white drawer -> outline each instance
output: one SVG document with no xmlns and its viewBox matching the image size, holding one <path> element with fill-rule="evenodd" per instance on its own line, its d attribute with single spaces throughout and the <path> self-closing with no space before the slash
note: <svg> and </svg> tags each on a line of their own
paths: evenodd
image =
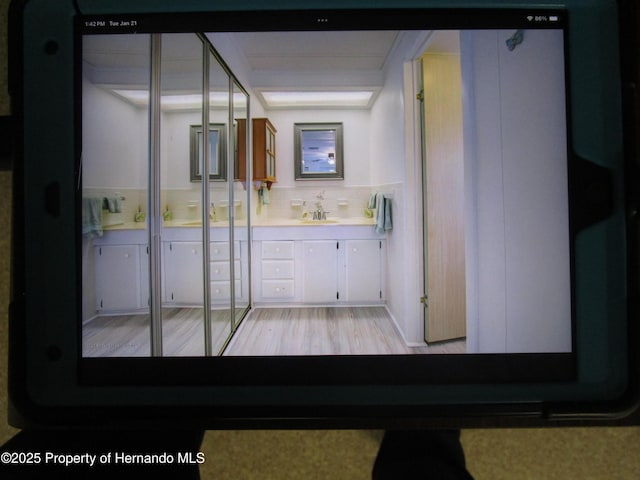
<svg viewBox="0 0 640 480">
<path fill-rule="evenodd" d="M 262 241 L 262 259 L 293 259 L 294 253 L 294 242 L 290 241 Z"/>
<path fill-rule="evenodd" d="M 262 279 L 292 279 L 294 276 L 294 260 L 262 260 Z"/>
<path fill-rule="evenodd" d="M 229 242 L 211 242 L 210 247 L 210 261 L 224 260 L 228 260 L 230 256 Z M 240 247 L 239 242 L 234 242 L 234 255 L 235 259 L 240 259 Z"/>
<path fill-rule="evenodd" d="M 228 261 L 224 262 L 210 262 L 210 281 L 222 281 L 230 279 L 230 265 Z M 236 280 L 240 278 L 240 261 L 234 261 L 235 269 L 234 273 Z"/>
<path fill-rule="evenodd" d="M 294 284 L 293 280 L 262 280 L 262 297 L 266 299 L 283 298 L 292 298 L 294 295 Z"/>
<path fill-rule="evenodd" d="M 211 301 L 228 301 L 231 295 L 230 290 L 230 282 L 211 282 Z M 241 285 L 241 281 L 235 281 L 235 296 L 237 300 L 242 297 Z"/>
</svg>

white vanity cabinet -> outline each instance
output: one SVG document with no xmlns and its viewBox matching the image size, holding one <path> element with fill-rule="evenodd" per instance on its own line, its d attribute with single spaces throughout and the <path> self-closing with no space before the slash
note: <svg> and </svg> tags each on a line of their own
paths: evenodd
<svg viewBox="0 0 640 480">
<path fill-rule="evenodd" d="M 286 300 L 293 300 L 295 296 L 295 243 L 292 241 L 265 241 L 260 243 L 260 275 L 261 279 L 260 284 L 260 297 L 266 301 L 275 300 L 279 301 Z"/>
<path fill-rule="evenodd" d="M 354 303 L 374 303 L 384 301 L 384 296 L 382 279 L 384 274 L 383 267 L 383 254 L 384 240 L 348 240 L 344 242 L 345 266 L 345 300 Z"/>
<path fill-rule="evenodd" d="M 228 304 L 231 298 L 230 279 L 230 253 L 229 242 L 212 242 L 210 245 L 210 271 L 211 293 L 211 302 L 215 304 Z M 234 284 L 235 298 L 239 299 L 243 298 L 243 290 L 241 258 L 241 246 L 239 241 L 234 242 Z"/>
<path fill-rule="evenodd" d="M 163 301 L 182 305 L 203 306 L 203 296 L 202 281 L 203 277 L 202 266 L 202 257 L 203 253 L 202 244 L 198 242 L 177 242 L 164 242 L 163 254 L 164 258 L 163 275 L 164 294 Z"/>
<path fill-rule="evenodd" d="M 185 306 L 201 306 L 203 301 L 202 278 L 203 280 L 202 262 L 203 248 L 200 242 L 173 241 L 164 243 L 164 302 Z M 212 304 L 224 304 L 229 302 L 231 296 L 230 281 L 230 250 L 228 242 L 210 242 L 210 277 L 211 299 Z M 242 298 L 242 271 L 240 259 L 240 242 L 235 242 L 234 257 L 235 298 Z"/>
<path fill-rule="evenodd" d="M 93 240 L 94 271 L 95 285 L 85 285 L 86 289 L 95 288 L 96 312 L 103 314 L 128 314 L 148 310 L 149 306 L 149 256 L 146 231 L 142 229 L 105 230 L 104 236 Z M 162 304 L 166 306 L 202 307 L 204 298 L 202 283 L 203 247 L 199 240 L 200 232 L 191 228 L 172 228 L 165 231 L 168 240 L 162 242 L 161 265 Z M 212 305 L 229 305 L 231 296 L 230 273 L 231 266 L 229 242 L 216 239 L 210 243 L 210 288 Z M 249 290 L 248 244 L 246 240 L 234 242 L 234 289 L 236 300 L 243 302 L 248 301 Z"/>
<path fill-rule="evenodd" d="M 382 302 L 383 298 L 382 286 L 382 256 L 383 240 L 375 240 L 363 239 L 357 240 L 328 241 L 324 240 L 303 242 L 303 262 L 302 266 L 303 288 L 303 302 L 312 304 L 340 302 L 347 302 L 351 304 L 374 304 Z"/>
<path fill-rule="evenodd" d="M 95 262 L 95 277 L 96 311 L 127 311 L 140 309 L 147 305 L 142 297 L 144 293 L 141 287 L 141 269 L 143 264 L 139 245 L 131 244 L 124 245 L 99 245 L 94 248 Z M 146 290 L 148 296 L 148 286 Z"/>
<path fill-rule="evenodd" d="M 286 227 L 254 227 L 253 260 L 255 304 L 330 305 L 379 305 L 385 302 L 384 276 L 386 257 L 384 235 L 375 234 L 373 227 L 332 225 L 328 226 Z"/>
<path fill-rule="evenodd" d="M 304 303 L 319 304 L 337 302 L 340 298 L 338 279 L 339 246 L 340 242 L 332 240 L 311 240 L 313 241 L 302 241 L 303 258 L 302 263 L 302 279 L 303 299 Z"/>
</svg>

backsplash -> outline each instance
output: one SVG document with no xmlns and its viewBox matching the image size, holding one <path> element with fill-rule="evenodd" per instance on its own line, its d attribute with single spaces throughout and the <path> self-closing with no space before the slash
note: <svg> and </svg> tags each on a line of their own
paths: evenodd
<svg viewBox="0 0 640 480">
<path fill-rule="evenodd" d="M 274 185 L 268 194 L 268 204 L 260 203 L 257 193 L 252 200 L 253 204 L 254 219 L 263 223 L 276 219 L 293 219 L 302 218 L 303 212 L 312 212 L 315 208 L 318 194 L 322 193 L 323 198 L 322 203 L 328 217 L 343 218 L 364 217 L 371 195 L 380 192 L 394 196 L 394 191 L 402 185 L 393 185 L 376 187 L 368 186 L 344 187 L 325 187 L 316 185 L 310 186 L 282 187 Z"/>
<path fill-rule="evenodd" d="M 120 212 L 113 212 L 103 209 L 102 216 L 102 221 L 103 225 L 110 225 L 134 221 L 134 217 L 140 205 L 142 212 L 146 212 L 147 203 L 146 190 L 134 189 L 120 189 L 98 188 L 85 188 L 82 195 L 87 198 L 119 199 Z"/>
<path fill-rule="evenodd" d="M 290 187 L 278 187 L 275 183 L 265 198 L 268 203 L 262 201 L 257 190 L 251 187 L 252 219 L 257 222 L 264 223 L 279 219 L 295 219 L 302 218 L 303 213 L 314 211 L 319 193 L 323 195 L 322 205 L 328 217 L 343 218 L 364 217 L 371 194 L 384 193 L 392 197 L 397 208 L 400 200 L 399 194 L 402 190 L 402 183 L 377 186 L 356 186 L 352 187 L 315 185 Z M 103 209 L 103 224 L 107 225 L 134 221 L 135 216 L 139 209 L 146 215 L 148 199 L 146 189 L 126 189 L 86 188 L 82 194 L 87 197 L 120 198 L 120 212 L 115 214 Z M 201 218 L 200 189 L 198 184 L 194 189 L 162 190 L 161 195 L 161 203 L 163 212 L 168 209 L 173 219 L 196 220 Z M 228 220 L 229 199 L 225 186 L 216 187 L 213 183 L 210 193 L 214 207 L 216 219 L 220 221 Z M 239 220 L 247 219 L 247 194 L 241 183 L 236 182 L 234 186 L 235 210 L 235 218 Z"/>
<path fill-rule="evenodd" d="M 103 209 L 103 224 L 107 225 L 134 221 L 135 216 L 139 209 L 146 215 L 147 214 L 148 200 L 147 189 L 124 189 L 86 188 L 83 192 L 84 197 L 120 198 L 121 213 L 112 213 Z M 161 190 L 161 203 L 163 213 L 168 209 L 173 219 L 194 220 L 200 219 L 202 214 L 200 198 L 201 194 L 200 183 L 194 189 Z M 228 220 L 229 216 L 229 198 L 226 186 L 217 187 L 213 183 L 210 193 L 210 199 L 213 204 L 217 221 Z M 247 219 L 247 194 L 240 183 L 234 184 L 235 212 L 236 219 Z"/>
</svg>

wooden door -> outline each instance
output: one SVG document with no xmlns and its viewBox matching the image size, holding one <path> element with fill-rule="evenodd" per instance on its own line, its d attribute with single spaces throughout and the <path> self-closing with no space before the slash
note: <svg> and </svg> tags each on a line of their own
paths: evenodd
<svg viewBox="0 0 640 480">
<path fill-rule="evenodd" d="M 423 161 L 425 228 L 425 280 L 425 340 L 429 343 L 466 337 L 465 251 L 464 230 L 464 181 L 461 72 L 459 55 L 449 54 L 425 54 L 423 58 L 423 97 L 424 119 L 423 125 L 424 157 Z"/>
</svg>

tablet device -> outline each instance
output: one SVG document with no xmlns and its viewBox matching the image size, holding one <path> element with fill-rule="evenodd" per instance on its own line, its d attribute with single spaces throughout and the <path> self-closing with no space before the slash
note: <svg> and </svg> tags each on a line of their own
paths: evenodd
<svg viewBox="0 0 640 480">
<path fill-rule="evenodd" d="M 36 424 L 171 421 L 201 425 L 294 425 L 389 426 L 399 421 L 514 415 L 545 419 L 622 416 L 635 405 L 634 252 L 633 152 L 625 98 L 627 48 L 619 42 L 630 2 L 569 0 L 545 2 L 439 2 L 435 1 L 369 2 L 167 2 L 82 0 L 54 2 L 34 0 L 12 3 L 11 92 L 19 140 L 16 147 L 10 384 L 14 424 Z"/>
</svg>

